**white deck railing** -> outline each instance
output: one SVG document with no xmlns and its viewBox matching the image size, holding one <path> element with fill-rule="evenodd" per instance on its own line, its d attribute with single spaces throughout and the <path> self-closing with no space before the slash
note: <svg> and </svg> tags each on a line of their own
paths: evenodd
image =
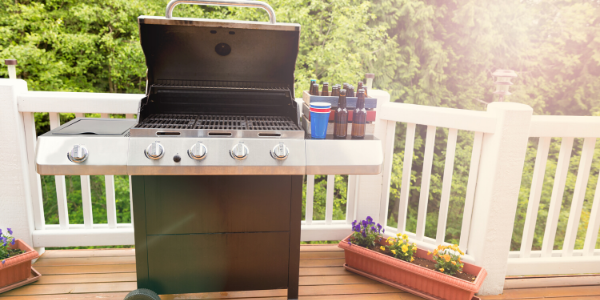
<svg viewBox="0 0 600 300">
<path fill-rule="evenodd" d="M 600 250 L 595 248 L 600 222 L 600 192 L 595 193 L 583 249 L 574 249 L 575 241 L 594 152 L 596 138 L 600 136 L 600 117 L 574 117 L 532 116 L 532 109 L 526 105 L 510 103 L 494 103 L 485 111 L 473 111 L 395 103 L 389 103 L 389 95 L 381 91 L 371 91 L 378 99 L 375 136 L 383 141 L 384 165 L 382 175 L 348 176 L 346 220 L 333 220 L 335 174 L 327 174 L 327 184 L 324 220 L 313 220 L 314 176 L 307 176 L 306 205 L 306 220 L 302 222 L 302 240 L 338 240 L 349 234 L 351 221 L 371 216 L 386 227 L 386 235 L 405 232 L 423 248 L 431 249 L 445 241 L 458 137 L 469 131 L 473 138 L 460 230 L 459 246 L 467 253 L 465 260 L 485 267 L 489 274 L 480 294 L 501 294 L 505 275 L 519 275 L 598 272 L 600 268 Z M 130 118 L 136 113 L 140 95 L 42 92 L 28 92 L 23 81 L 0 79 L 0 134 L 7 143 L 0 147 L 0 165 L 9 164 L 1 173 L 0 189 L 4 195 L 0 197 L 0 208 L 8 206 L 20 219 L 10 217 L 0 221 L 0 227 L 8 224 L 27 232 L 23 237 L 36 247 L 134 244 L 132 224 L 117 224 L 113 175 L 106 175 L 107 224 L 93 224 L 89 176 L 81 176 L 83 224 L 69 224 L 64 176 L 56 176 L 59 225 L 45 225 L 40 179 L 33 164 L 36 138 L 33 112 L 49 112 L 51 129 L 59 126 L 59 113 L 66 112 L 80 116 L 84 113 L 125 114 Z M 540 137 L 520 251 L 510 252 L 510 247 L 525 156 L 529 137 Z M 551 137 L 563 137 L 559 156 L 542 249 L 531 251 Z M 563 249 L 559 251 L 553 248 L 574 137 L 585 138 Z M 426 236 L 428 203 L 438 199 L 430 199 L 430 191 L 436 130 L 448 132 L 435 236 Z M 390 199 L 390 184 L 392 176 L 394 147 L 397 122 L 406 124 L 402 176 L 398 199 Z M 407 232 L 408 211 L 410 186 L 418 183 L 419 191 L 416 232 Z M 412 170 L 417 126 L 425 126 L 423 170 Z M 389 201 L 398 201 L 398 225 L 393 227 L 387 224 Z M 18 201 L 6 201 L 7 194 L 13 195 Z"/>
</svg>

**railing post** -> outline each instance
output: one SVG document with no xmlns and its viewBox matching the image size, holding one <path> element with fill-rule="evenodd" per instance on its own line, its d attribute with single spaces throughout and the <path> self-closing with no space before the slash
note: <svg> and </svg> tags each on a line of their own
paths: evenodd
<svg viewBox="0 0 600 300">
<path fill-rule="evenodd" d="M 468 246 L 468 253 L 474 257 L 476 265 L 482 266 L 487 270 L 488 275 L 479 291 L 479 295 L 497 295 L 503 292 L 512 235 L 524 162 L 527 148 L 532 112 L 532 108 L 524 104 L 495 102 L 488 105 L 487 112 L 497 117 L 495 132 L 491 134 L 486 133 L 483 138 L 482 150 L 475 194 L 475 201 L 473 209 Z"/>
<path fill-rule="evenodd" d="M 386 164 L 389 160 L 384 154 L 384 165 L 382 173 L 377 175 L 358 175 L 356 178 L 356 193 L 355 191 L 356 202 L 355 207 L 356 211 L 355 215 L 357 219 L 364 219 L 368 216 L 370 216 L 380 223 L 384 221 L 380 216 L 380 212 L 382 192 L 388 190 L 383 188 L 383 178 L 386 168 Z M 390 142 L 393 148 L 394 140 L 388 141 L 386 137 L 389 122 L 380 118 L 380 111 L 378 111 L 375 123 L 374 136 L 382 141 L 382 149 L 387 149 Z M 386 103 L 390 102 L 390 96 L 387 92 L 379 90 L 369 90 L 369 96 L 377 99 L 377 111 Z M 349 216 L 353 212 L 348 212 Z"/>
<path fill-rule="evenodd" d="M 22 117 L 18 110 L 17 95 L 27 91 L 26 81 L 14 79 L 0 79 L 0 192 L 0 228 L 4 230 L 8 227 L 12 228 L 16 237 L 33 246 L 32 235 L 35 227 L 33 219 L 30 183 L 24 125 Z"/>
</svg>

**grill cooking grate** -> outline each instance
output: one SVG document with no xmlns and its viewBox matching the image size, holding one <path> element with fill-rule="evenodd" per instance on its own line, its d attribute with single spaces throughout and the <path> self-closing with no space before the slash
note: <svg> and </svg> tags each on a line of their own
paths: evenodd
<svg viewBox="0 0 600 300">
<path fill-rule="evenodd" d="M 235 130 L 244 130 L 246 127 L 246 122 L 245 117 L 241 116 L 225 115 L 199 115 L 197 121 L 193 129 L 212 129 Z"/>
<path fill-rule="evenodd" d="M 201 115 L 179 114 L 153 114 L 148 117 L 138 124 L 135 128 L 159 129 L 188 129 L 221 130 L 252 130 L 275 131 L 290 131 L 301 130 L 291 119 L 281 116 L 249 116 L 223 115 Z"/>
<path fill-rule="evenodd" d="M 138 124 L 135 128 L 142 128 L 165 129 L 192 129 L 195 123 L 198 116 L 197 115 L 179 114 L 153 114 L 144 120 L 144 122 Z"/>
</svg>

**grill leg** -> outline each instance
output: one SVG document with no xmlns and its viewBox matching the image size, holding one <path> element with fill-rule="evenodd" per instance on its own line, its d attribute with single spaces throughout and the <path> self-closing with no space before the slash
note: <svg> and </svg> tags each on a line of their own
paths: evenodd
<svg viewBox="0 0 600 300">
<path fill-rule="evenodd" d="M 298 175 L 296 176 L 292 176 L 291 194 L 290 219 L 290 248 L 288 284 L 288 299 L 298 299 L 299 289 L 299 273 L 301 228 L 302 194 L 303 175 Z"/>
</svg>

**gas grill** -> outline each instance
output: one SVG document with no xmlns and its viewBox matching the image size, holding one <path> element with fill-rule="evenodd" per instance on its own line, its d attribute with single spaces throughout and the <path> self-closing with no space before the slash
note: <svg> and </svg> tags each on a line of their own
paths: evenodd
<svg viewBox="0 0 600 300">
<path fill-rule="evenodd" d="M 267 4 L 255 1 L 220 1 L 174 0 L 167 6 L 167 17 L 139 16 L 141 42 L 148 68 L 146 94 L 141 100 L 136 120 L 77 118 L 39 137 L 36 158 L 37 172 L 43 175 L 82 175 L 131 174 L 138 287 L 165 294 L 288 288 L 288 299 L 298 299 L 299 253 L 303 174 L 380 174 L 383 159 L 380 141 L 371 136 L 361 140 L 314 140 L 299 126 L 298 107 L 294 99 L 294 74 L 301 25 L 275 22 L 275 15 Z M 268 11 L 271 18 L 270 23 L 176 18 L 171 17 L 172 8 L 180 3 L 261 7 Z M 143 289 L 131 293 L 146 293 Z"/>
</svg>

